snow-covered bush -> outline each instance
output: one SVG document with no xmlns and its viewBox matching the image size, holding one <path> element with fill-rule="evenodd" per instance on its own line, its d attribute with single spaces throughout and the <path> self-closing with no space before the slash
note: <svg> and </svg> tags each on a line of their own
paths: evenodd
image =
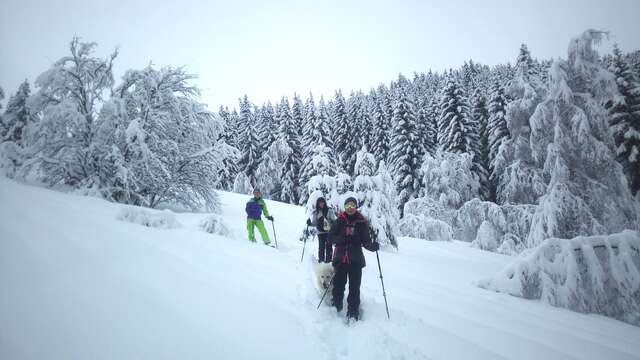
<svg viewBox="0 0 640 360">
<path fill-rule="evenodd" d="M 530 230 L 532 217 L 536 210 L 536 205 L 511 205 L 507 204 L 505 205 L 501 205 L 500 207 L 505 217 L 505 223 L 506 227 L 501 230 L 505 233 L 503 242 L 507 240 L 507 235 L 510 234 L 509 237 L 513 239 L 515 244 L 524 244 Z"/>
<path fill-rule="evenodd" d="M 499 229 L 498 231 L 491 222 L 485 220 L 481 224 L 477 231 L 476 238 L 472 241 L 471 246 L 478 248 L 482 250 L 492 251 L 496 251 L 499 245 L 499 239 L 501 238 Z"/>
<path fill-rule="evenodd" d="M 496 231 L 497 240 L 502 237 L 503 231 L 506 227 L 506 220 L 500 206 L 494 203 L 480 200 L 476 198 L 465 203 L 457 212 L 452 224 L 454 231 L 454 237 L 459 240 L 470 242 L 476 239 L 478 230 L 483 222 L 488 221 Z"/>
<path fill-rule="evenodd" d="M 410 200 L 405 205 L 404 210 L 404 214 L 422 215 L 428 217 L 440 220 L 445 222 L 451 224 L 456 214 L 457 210 L 443 206 L 439 201 L 426 197 L 421 197 L 419 198 Z"/>
<path fill-rule="evenodd" d="M 640 326 L 640 232 L 627 230 L 620 233 L 603 236 L 577 237 L 569 240 L 553 238 L 546 240 L 537 247 L 524 253 L 505 269 L 493 278 L 477 282 L 480 287 L 528 299 L 539 299 L 554 306 L 563 307 L 576 311 L 588 313 L 596 313 L 612 317 L 635 325 Z"/>
<path fill-rule="evenodd" d="M 511 233 L 505 233 L 502 238 L 502 244 L 497 248 L 497 252 L 501 254 L 514 256 L 519 254 L 523 252 L 525 248 L 523 240 L 517 236 Z"/>
<path fill-rule="evenodd" d="M 222 217 L 217 214 L 212 214 L 203 220 L 200 224 L 200 228 L 204 231 L 208 233 L 224 236 L 228 236 L 231 232 L 224 222 Z"/>
<path fill-rule="evenodd" d="M 405 215 L 401 221 L 399 227 L 402 234 L 404 236 L 412 237 L 432 241 L 453 241 L 453 230 L 446 222 L 436 219 L 419 215 L 410 214 L 405 213 Z"/>
<path fill-rule="evenodd" d="M 466 202 L 478 196 L 479 190 L 479 183 L 472 171 L 472 155 L 465 153 L 460 154 L 438 151 L 434 157 L 429 154 L 425 155 L 421 171 L 423 175 L 424 192 L 423 195 L 429 198 L 436 200 L 441 204 L 446 207 L 457 209 Z"/>
<path fill-rule="evenodd" d="M 473 246 L 483 250 L 495 251 L 507 254 L 516 254 L 524 249 L 524 242 L 529 232 L 532 217 L 536 209 L 536 205 L 504 205 L 500 206 L 494 203 L 474 199 L 465 203 L 455 214 L 453 221 L 454 238 L 465 241 L 471 241 Z"/>
<path fill-rule="evenodd" d="M 353 190 L 353 183 L 351 178 L 348 174 L 344 173 L 337 173 L 335 177 L 336 183 L 336 190 L 339 195 L 342 195 L 348 192 Z M 340 206 L 342 205 L 341 203 Z"/>
<path fill-rule="evenodd" d="M 169 210 L 156 211 L 133 207 L 125 207 L 117 214 L 117 219 L 123 221 L 141 225 L 154 228 L 169 229 L 182 227 L 175 217 L 174 213 Z"/>
<path fill-rule="evenodd" d="M 239 172 L 234 181 L 233 186 L 233 192 L 241 194 L 249 194 L 253 191 L 253 187 L 250 182 L 249 178 L 247 176 L 244 172 Z"/>
</svg>

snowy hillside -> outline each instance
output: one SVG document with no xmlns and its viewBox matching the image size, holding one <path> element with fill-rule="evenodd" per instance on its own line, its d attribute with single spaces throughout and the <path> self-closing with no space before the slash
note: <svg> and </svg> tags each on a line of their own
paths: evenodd
<svg viewBox="0 0 640 360">
<path fill-rule="evenodd" d="M 514 258 L 475 249 L 462 242 L 432 242 L 400 237 L 398 252 L 380 252 L 392 320 L 387 320 L 374 254 L 366 252 L 368 267 L 364 268 L 362 291 L 363 321 L 347 327 L 328 305 L 316 310 L 319 297 L 310 277 L 310 255 L 300 264 L 302 245 L 297 239 L 305 221 L 304 208 L 268 201 L 270 212 L 274 214 L 279 250 L 246 241 L 244 206 L 248 196 L 221 192 L 222 218 L 233 234 L 227 238 L 202 232 L 198 226 L 209 214 L 176 214 L 166 229 L 147 227 L 117 219 L 136 212 L 135 208 L 96 199 L 29 187 L 0 177 L 0 359 L 424 359 L 640 359 L 640 328 L 605 317 L 581 314 L 475 287 L 474 282 L 494 275 L 510 263 Z M 313 254 L 316 242 L 307 245 L 307 254 Z"/>
</svg>

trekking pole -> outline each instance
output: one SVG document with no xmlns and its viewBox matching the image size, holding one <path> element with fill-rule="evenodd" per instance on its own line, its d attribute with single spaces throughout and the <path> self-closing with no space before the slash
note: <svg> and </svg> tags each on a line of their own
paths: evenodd
<svg viewBox="0 0 640 360">
<path fill-rule="evenodd" d="M 385 301 L 385 305 L 388 318 L 389 320 L 390 318 L 389 311 L 387 302 L 386 293 L 384 285 L 382 272 L 381 269 L 380 261 L 378 253 L 378 251 L 376 251 L 376 254 L 379 271 L 382 288 L 383 292 L 383 296 Z"/>
<path fill-rule="evenodd" d="M 271 220 L 272 224 L 272 227 L 274 235 L 275 244 L 276 250 L 278 247 L 277 242 L 277 238 L 275 229 L 274 222 L 275 221 Z"/>
<path fill-rule="evenodd" d="M 329 284 L 325 290 L 319 304 L 318 303 L 317 309 L 319 309 L 329 289 L 329 287 L 330 289 L 334 280 L 335 274 L 335 272 L 331 279 Z"/>
<path fill-rule="evenodd" d="M 304 256 L 305 249 L 306 245 L 306 241 L 309 235 L 308 229 L 309 227 L 309 225 L 307 225 L 305 232 L 303 236 L 304 236 L 303 247 L 301 259 L 301 263 L 302 263 Z"/>
</svg>

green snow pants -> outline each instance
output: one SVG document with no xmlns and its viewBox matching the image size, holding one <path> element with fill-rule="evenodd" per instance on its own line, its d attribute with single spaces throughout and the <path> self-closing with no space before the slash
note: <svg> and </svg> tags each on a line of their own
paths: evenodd
<svg viewBox="0 0 640 360">
<path fill-rule="evenodd" d="M 249 241 L 256 242 L 254 231 L 254 226 L 257 227 L 262 239 L 265 244 L 269 244 L 270 240 L 263 221 L 262 220 L 258 220 L 247 218 L 247 229 L 248 233 Z"/>
</svg>

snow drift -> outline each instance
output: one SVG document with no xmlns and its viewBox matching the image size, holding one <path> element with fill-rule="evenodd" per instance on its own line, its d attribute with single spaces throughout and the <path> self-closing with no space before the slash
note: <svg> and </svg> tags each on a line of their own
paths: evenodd
<svg viewBox="0 0 640 360">
<path fill-rule="evenodd" d="M 553 238 L 546 240 L 539 246 L 526 252 L 495 277 L 478 283 L 480 287 L 528 299 L 539 299 L 552 305 L 586 313 L 597 313 L 640 326 L 640 232 L 627 230 L 620 233 L 606 236 L 577 237 L 569 240 Z"/>
</svg>

